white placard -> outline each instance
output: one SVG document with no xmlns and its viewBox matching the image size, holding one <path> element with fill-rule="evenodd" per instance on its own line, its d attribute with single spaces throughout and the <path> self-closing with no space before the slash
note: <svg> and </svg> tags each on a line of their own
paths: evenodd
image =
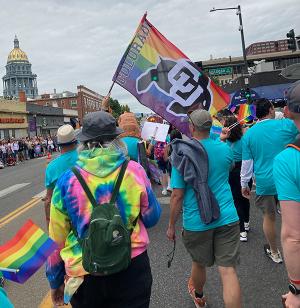
<svg viewBox="0 0 300 308">
<path fill-rule="evenodd" d="M 165 124 L 156 123 L 152 122 L 145 122 L 142 129 L 141 135 L 142 139 L 147 140 L 149 140 L 152 136 L 157 141 L 164 142 L 166 141 L 167 133 L 168 135 L 169 125 Z"/>
</svg>

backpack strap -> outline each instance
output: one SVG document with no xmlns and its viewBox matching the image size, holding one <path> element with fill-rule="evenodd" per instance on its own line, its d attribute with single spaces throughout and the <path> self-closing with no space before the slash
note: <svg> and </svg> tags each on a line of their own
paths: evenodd
<svg viewBox="0 0 300 308">
<path fill-rule="evenodd" d="M 300 139 L 297 139 L 294 143 L 286 145 L 288 146 L 286 147 L 292 147 L 297 150 L 300 151 Z"/>
<path fill-rule="evenodd" d="M 72 170 L 82 187 L 91 203 L 94 206 L 92 207 L 96 207 L 98 206 L 97 202 L 94 197 L 86 183 L 81 174 L 79 170 L 75 167 L 73 167 Z"/>
<path fill-rule="evenodd" d="M 123 178 L 125 174 L 125 172 L 129 162 L 129 161 L 128 157 L 123 163 L 117 179 L 115 184 L 113 190 L 110 202 L 112 204 L 114 204 L 116 201 L 119 191 Z"/>
</svg>

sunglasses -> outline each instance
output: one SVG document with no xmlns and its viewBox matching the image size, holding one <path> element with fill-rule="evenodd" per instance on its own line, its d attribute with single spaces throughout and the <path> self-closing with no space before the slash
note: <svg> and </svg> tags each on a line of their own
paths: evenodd
<svg viewBox="0 0 300 308">
<path fill-rule="evenodd" d="M 168 258 L 167 267 L 170 268 L 173 260 L 174 258 L 176 247 L 176 240 L 174 239 L 173 243 L 173 247 L 172 251 L 168 254 L 167 255 Z"/>
</svg>

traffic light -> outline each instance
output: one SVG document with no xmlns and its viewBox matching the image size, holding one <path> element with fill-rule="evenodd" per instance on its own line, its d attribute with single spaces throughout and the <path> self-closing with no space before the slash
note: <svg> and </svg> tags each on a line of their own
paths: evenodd
<svg viewBox="0 0 300 308">
<path fill-rule="evenodd" d="M 288 46 L 289 51 L 290 50 L 295 51 L 297 50 L 295 34 L 294 29 L 292 29 L 286 34 Z"/>
<path fill-rule="evenodd" d="M 152 69 L 150 73 L 151 77 L 151 81 L 158 81 L 158 70 L 156 69 Z"/>
<path fill-rule="evenodd" d="M 251 101 L 251 92 L 249 88 L 246 88 L 245 93 L 245 98 L 249 101 Z"/>
<path fill-rule="evenodd" d="M 243 99 L 245 99 L 249 102 L 247 103 L 251 103 L 252 98 L 251 97 L 251 92 L 250 88 L 247 87 L 246 89 L 242 88 L 240 92 L 242 100 Z"/>
</svg>

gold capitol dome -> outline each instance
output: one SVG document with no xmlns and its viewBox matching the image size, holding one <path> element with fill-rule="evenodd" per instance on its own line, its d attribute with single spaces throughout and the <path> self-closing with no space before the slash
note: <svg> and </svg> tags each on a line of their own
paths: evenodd
<svg viewBox="0 0 300 308">
<path fill-rule="evenodd" d="M 19 41 L 17 37 L 18 36 L 15 36 L 14 43 L 14 49 L 9 53 L 8 57 L 7 62 L 18 61 L 29 62 L 26 53 L 19 48 Z"/>
</svg>

